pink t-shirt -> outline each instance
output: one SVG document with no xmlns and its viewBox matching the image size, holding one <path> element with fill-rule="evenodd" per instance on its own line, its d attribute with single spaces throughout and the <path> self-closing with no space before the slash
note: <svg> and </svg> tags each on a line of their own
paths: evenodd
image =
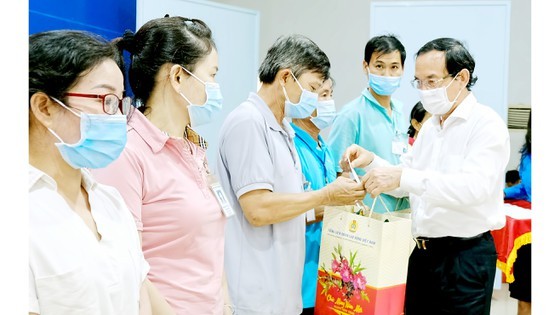
<svg viewBox="0 0 560 315">
<path fill-rule="evenodd" d="M 129 121 L 127 145 L 120 157 L 106 168 L 92 171 L 99 182 L 114 186 L 120 191 L 135 219 L 138 230 L 142 232 L 143 251 L 145 258 L 150 265 L 149 278 L 178 314 L 223 314 L 223 303 L 222 280 L 224 265 L 224 239 L 226 218 L 222 213 L 218 202 L 208 186 L 205 150 L 191 142 L 183 139 L 169 137 L 155 126 L 139 111 L 135 111 Z"/>
</svg>

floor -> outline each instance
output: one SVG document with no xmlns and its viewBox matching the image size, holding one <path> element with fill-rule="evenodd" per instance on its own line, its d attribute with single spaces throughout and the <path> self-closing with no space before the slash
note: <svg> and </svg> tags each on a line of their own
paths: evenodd
<svg viewBox="0 0 560 315">
<path fill-rule="evenodd" d="M 500 289 L 495 289 L 493 293 L 491 309 L 490 315 L 517 315 L 517 300 L 510 297 L 507 283 L 502 283 Z"/>
</svg>

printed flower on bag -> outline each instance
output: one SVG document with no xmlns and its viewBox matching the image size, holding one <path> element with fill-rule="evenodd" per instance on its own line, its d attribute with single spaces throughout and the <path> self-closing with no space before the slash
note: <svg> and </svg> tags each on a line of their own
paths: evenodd
<svg viewBox="0 0 560 315">
<path fill-rule="evenodd" d="M 350 300 L 355 294 L 359 293 L 362 300 L 369 301 L 369 299 L 365 291 L 367 282 L 365 276 L 360 272 L 366 269 L 360 265 L 362 263 L 356 263 L 355 259 L 358 252 L 349 251 L 349 259 L 342 255 L 342 248 L 340 244 L 334 249 L 330 273 L 326 268 L 324 262 L 321 267 L 325 275 L 319 277 L 319 282 L 323 288 L 321 294 L 326 296 L 331 288 L 335 287 L 337 291 L 342 293 L 346 300 Z M 339 278 L 335 276 L 341 276 Z"/>
</svg>

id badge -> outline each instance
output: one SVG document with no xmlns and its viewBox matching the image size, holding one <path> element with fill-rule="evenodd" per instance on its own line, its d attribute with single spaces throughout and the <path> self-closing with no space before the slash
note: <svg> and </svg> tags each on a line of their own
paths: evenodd
<svg viewBox="0 0 560 315">
<path fill-rule="evenodd" d="M 396 155 L 401 155 L 406 153 L 408 149 L 407 134 L 400 134 L 398 131 L 392 142 L 392 153 Z"/>
<path fill-rule="evenodd" d="M 223 214 L 227 218 L 234 216 L 235 214 L 219 181 L 210 173 L 207 175 L 208 179 L 208 184 L 210 189 L 211 189 L 220 205 Z"/>
<path fill-rule="evenodd" d="M 309 210 L 305 213 L 306 221 L 307 222 L 311 222 L 316 220 L 315 212 L 314 208 Z M 313 190 L 311 188 L 311 183 L 308 181 L 307 181 L 304 179 L 303 187 L 305 192 Z"/>
<path fill-rule="evenodd" d="M 405 153 L 407 149 L 403 142 L 397 141 L 393 141 L 392 144 L 392 153 L 397 155 L 401 155 Z"/>
</svg>

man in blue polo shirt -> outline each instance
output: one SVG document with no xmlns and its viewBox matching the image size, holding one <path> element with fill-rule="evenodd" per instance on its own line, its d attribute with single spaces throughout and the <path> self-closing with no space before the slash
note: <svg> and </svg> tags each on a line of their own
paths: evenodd
<svg viewBox="0 0 560 315">
<path fill-rule="evenodd" d="M 319 190 L 337 178 L 336 169 L 337 163 L 320 134 L 321 130 L 330 126 L 336 115 L 336 108 L 332 96 L 334 81 L 329 77 L 318 90 L 318 103 L 317 108 L 310 117 L 299 119 L 293 119 L 291 124 L 295 132 L 294 142 L 301 164 L 302 172 L 305 178 L 304 186 L 305 190 Z M 316 288 L 318 273 L 319 252 L 321 240 L 323 208 L 317 207 L 306 214 L 306 230 L 305 241 L 306 245 L 305 256 L 305 261 L 302 285 L 303 315 L 314 314 L 316 295 Z"/>
<path fill-rule="evenodd" d="M 402 103 L 391 97 L 399 86 L 404 69 L 406 54 L 404 46 L 394 35 L 383 35 L 371 38 L 366 44 L 363 65 L 364 74 L 368 77 L 368 85 L 363 91 L 360 96 L 348 103 L 341 109 L 334 122 L 329 135 L 328 144 L 337 162 L 344 158 L 341 154 L 352 144 L 358 144 L 393 164 L 399 164 L 400 155 L 406 152 L 408 140 L 407 131 L 408 127 L 407 120 L 402 111 Z M 378 212 L 392 211 L 409 208 L 408 198 L 398 198 L 383 194 L 379 196 L 385 202 L 377 202 L 373 211 Z M 372 207 L 372 199 L 369 193 L 363 201 L 368 206 Z M 366 173 L 358 168 L 357 172 L 360 177 Z M 343 172 L 337 164 L 337 172 Z"/>
</svg>

